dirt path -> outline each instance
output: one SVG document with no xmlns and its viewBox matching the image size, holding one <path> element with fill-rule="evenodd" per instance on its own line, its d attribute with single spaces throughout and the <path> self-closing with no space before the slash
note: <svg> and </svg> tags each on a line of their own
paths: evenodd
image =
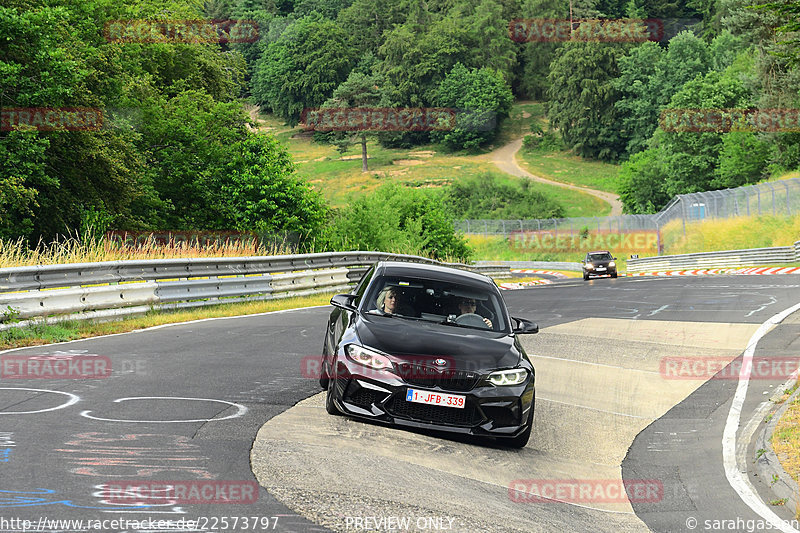
<svg viewBox="0 0 800 533">
<path fill-rule="evenodd" d="M 611 211 L 610 216 L 622 215 L 622 205 L 617 195 L 607 192 L 576 185 L 549 180 L 532 174 L 518 165 L 515 155 L 520 149 L 522 145 L 522 139 L 518 139 L 485 155 L 503 172 L 519 177 L 525 177 L 535 181 L 570 189 L 576 190 L 596 197 L 606 202 L 611 205 Z"/>
</svg>

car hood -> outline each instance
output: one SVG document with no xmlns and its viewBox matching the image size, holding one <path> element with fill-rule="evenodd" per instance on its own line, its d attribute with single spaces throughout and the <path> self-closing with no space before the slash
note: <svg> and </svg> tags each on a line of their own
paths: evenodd
<svg viewBox="0 0 800 533">
<path fill-rule="evenodd" d="M 474 329 L 392 317 L 361 315 L 356 324 L 356 332 L 363 345 L 400 358 L 407 357 L 419 361 L 419 358 L 444 358 L 452 361 L 457 369 L 484 370 L 515 367 L 518 363 L 520 356 L 514 345 L 514 337 L 506 333 L 483 331 Z"/>
</svg>

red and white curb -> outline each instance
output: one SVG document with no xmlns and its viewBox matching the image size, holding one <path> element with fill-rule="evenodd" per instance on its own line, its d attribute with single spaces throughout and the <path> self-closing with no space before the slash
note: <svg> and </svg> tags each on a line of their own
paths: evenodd
<svg viewBox="0 0 800 533">
<path fill-rule="evenodd" d="M 627 276 L 688 276 L 711 275 L 725 274 L 730 275 L 769 275 L 792 274 L 800 274 L 800 267 L 752 267 L 750 268 L 728 268 L 708 269 L 686 270 L 677 270 L 627 273 Z"/>
<path fill-rule="evenodd" d="M 514 273 L 518 273 L 543 274 L 552 276 L 563 279 L 567 279 L 570 277 L 562 273 L 554 271 L 546 270 L 519 269 L 512 269 L 511 272 Z"/>
<path fill-rule="evenodd" d="M 520 282 L 507 282 L 499 284 L 498 287 L 502 290 L 515 290 L 527 288 L 531 286 L 550 284 L 553 283 L 551 280 L 540 279 L 542 280 L 536 280 Z"/>
</svg>

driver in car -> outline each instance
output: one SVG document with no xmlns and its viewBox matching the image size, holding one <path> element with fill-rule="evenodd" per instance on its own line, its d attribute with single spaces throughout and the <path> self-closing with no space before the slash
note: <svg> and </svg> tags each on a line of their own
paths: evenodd
<svg viewBox="0 0 800 533">
<path fill-rule="evenodd" d="M 471 314 L 476 314 L 477 307 L 477 303 L 475 299 L 469 298 L 461 298 L 458 302 L 458 307 L 460 315 Z M 485 317 L 481 317 L 486 325 L 490 328 L 494 327 L 493 326 L 492 321 Z"/>
</svg>

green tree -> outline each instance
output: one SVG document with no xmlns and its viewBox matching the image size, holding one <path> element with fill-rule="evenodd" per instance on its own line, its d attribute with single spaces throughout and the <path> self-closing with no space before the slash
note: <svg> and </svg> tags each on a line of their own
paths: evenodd
<svg viewBox="0 0 800 533">
<path fill-rule="evenodd" d="M 44 172 L 45 153 L 48 146 L 47 139 L 41 138 L 32 132 L 14 131 L 0 137 L 0 159 L 3 163 L 0 167 L 0 211 L 3 215 L 0 219 L 0 238 L 4 240 L 29 237 L 34 227 L 34 211 L 38 206 L 36 199 L 39 189 L 46 185 L 54 185 L 54 180 Z"/>
<path fill-rule="evenodd" d="M 474 149 L 494 138 L 500 123 L 507 117 L 514 99 L 510 89 L 499 72 L 485 68 L 468 70 L 465 66 L 459 63 L 447 75 L 438 88 L 436 102 L 439 106 L 457 109 L 455 128 L 445 131 L 437 131 L 432 135 L 433 139 L 443 142 L 451 149 Z"/>
<path fill-rule="evenodd" d="M 302 237 L 303 242 L 307 242 L 319 232 L 326 219 L 327 208 L 321 196 L 306 183 L 294 175 L 294 166 L 286 149 L 271 135 L 250 133 L 245 139 L 234 144 L 229 151 L 228 161 L 216 178 L 224 207 L 224 216 L 230 227 L 240 230 L 274 234 L 281 231 L 298 232 Z"/>
<path fill-rule="evenodd" d="M 455 180 L 445 189 L 444 200 L 456 218 L 503 219 L 534 219 L 559 218 L 565 216 L 563 207 L 545 195 L 535 190 L 535 186 L 528 180 L 511 180 L 488 173 L 479 176 Z"/>
<path fill-rule="evenodd" d="M 143 140 L 149 155 L 148 165 L 151 170 L 153 182 L 158 195 L 169 207 L 162 212 L 167 229 L 225 229 L 229 221 L 223 208 L 225 197 L 219 182 L 226 176 L 224 168 L 230 156 L 231 147 L 247 136 L 247 118 L 239 103 L 219 103 L 206 93 L 191 90 L 183 92 L 167 101 L 156 100 L 147 108 L 144 119 Z"/>
<path fill-rule="evenodd" d="M 634 48 L 626 55 L 619 58 L 619 76 L 612 83 L 621 96 L 615 105 L 620 114 L 621 128 L 629 138 L 626 148 L 627 154 L 633 154 L 645 148 L 657 125 L 660 111 L 686 82 L 706 73 L 712 68 L 712 57 L 707 44 L 689 31 L 678 34 L 670 40 L 668 49 L 664 51 L 658 43 L 648 42 Z M 732 62 L 729 53 L 737 42 L 729 33 L 716 39 L 713 47 L 720 55 L 717 64 L 723 69 Z"/>
<path fill-rule="evenodd" d="M 614 105 L 620 94 L 614 87 L 613 80 L 619 76 L 617 61 L 625 52 L 624 47 L 616 43 L 570 42 L 557 50 L 548 79 L 549 83 L 547 113 L 551 123 L 559 130 L 567 146 L 581 156 L 613 161 L 623 156 L 628 139 L 619 127 L 619 112 Z"/>
<path fill-rule="evenodd" d="M 304 109 L 319 107 L 331 96 L 335 88 L 346 79 L 349 72 L 356 62 L 356 53 L 349 43 L 349 37 L 341 27 L 332 20 L 309 16 L 299 20 L 288 28 L 276 41 L 269 44 L 257 64 L 252 79 L 252 93 L 258 104 L 270 110 L 293 126 L 298 123 Z"/>
<path fill-rule="evenodd" d="M 516 63 L 516 56 L 513 42 L 509 38 L 509 21 L 503 17 L 503 7 L 495 0 L 482 0 L 468 19 L 470 26 L 471 41 L 470 46 L 473 52 L 472 65 L 489 68 L 501 72 L 507 83 L 511 84 L 514 77 L 514 67 Z"/>
<path fill-rule="evenodd" d="M 723 136 L 718 162 L 715 172 L 715 177 L 710 184 L 715 188 L 733 188 L 749 184 L 756 183 L 765 177 L 769 160 L 772 154 L 772 148 L 768 143 L 759 139 L 753 132 L 743 131 L 732 131 Z"/>
<path fill-rule="evenodd" d="M 665 190 L 670 195 L 709 190 L 714 188 L 714 180 L 722 146 L 724 133 L 712 131 L 664 131 L 657 129 L 653 141 L 662 146 L 664 152 L 663 167 L 667 176 Z M 712 71 L 687 83 L 671 100 L 668 109 L 711 109 L 744 108 L 751 107 L 752 95 L 743 85 L 739 72 L 732 68 L 723 73 Z"/>
<path fill-rule="evenodd" d="M 465 240 L 454 232 L 452 213 L 443 205 L 440 192 L 403 187 L 390 183 L 380 187 L 374 192 L 351 201 L 347 207 L 336 213 L 325 234 L 327 249 L 342 250 L 370 250 L 405 253 L 425 254 L 437 258 L 452 258 L 467 260 L 471 252 Z"/>
<path fill-rule="evenodd" d="M 384 40 L 384 33 L 405 22 L 408 14 L 410 0 L 354 0 L 349 6 L 339 12 L 337 21 L 346 33 L 352 37 L 352 44 L 360 54 L 368 52 L 376 53 Z"/>
<path fill-rule="evenodd" d="M 667 176 L 663 161 L 664 157 L 663 151 L 657 146 L 653 146 L 645 150 L 635 154 L 627 161 L 621 165 L 618 181 L 618 191 L 625 213 L 635 214 L 656 213 L 667 204 L 671 197 L 666 191 L 665 187 Z"/>
<path fill-rule="evenodd" d="M 365 74 L 360 72 L 352 71 L 348 77 L 334 92 L 331 98 L 324 103 L 322 108 L 367 108 L 376 106 L 381 100 L 380 86 L 383 82 L 378 74 Z M 345 152 L 353 142 L 361 143 L 362 163 L 362 172 L 368 172 L 367 140 L 376 134 L 362 129 L 358 130 L 331 132 L 328 136 L 328 142 L 338 145 L 340 152 Z"/>
</svg>

